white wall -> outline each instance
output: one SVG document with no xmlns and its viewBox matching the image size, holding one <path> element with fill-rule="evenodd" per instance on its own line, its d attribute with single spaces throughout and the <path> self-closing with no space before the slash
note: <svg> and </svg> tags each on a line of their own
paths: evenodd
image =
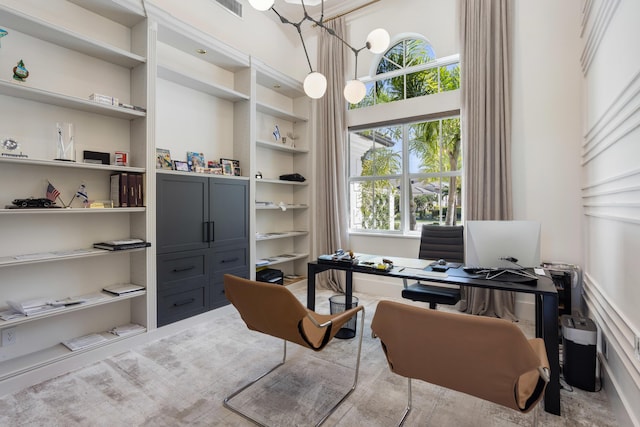
<svg viewBox="0 0 640 427">
<path fill-rule="evenodd" d="M 540 221 L 542 225 L 541 254 L 544 261 L 559 261 L 581 265 L 580 188 L 580 152 L 582 104 L 579 61 L 580 41 L 579 36 L 580 14 L 580 1 L 569 1 L 542 0 L 534 2 L 520 1 L 513 2 L 514 10 L 512 137 L 512 155 L 514 218 Z"/>
<path fill-rule="evenodd" d="M 640 3 L 633 0 L 595 1 L 585 2 L 581 33 L 583 43 L 580 59 L 584 81 L 584 133 L 581 152 L 582 194 L 584 233 L 585 298 L 589 309 L 589 316 L 596 320 L 599 330 L 599 349 L 605 388 L 622 425 L 640 425 L 640 354 L 634 354 L 634 340 L 640 340 L 640 290 L 638 286 L 637 255 L 640 251 L 640 169 L 638 161 L 640 154 L 640 56 L 635 54 L 640 33 L 638 22 L 640 15 Z"/>
</svg>

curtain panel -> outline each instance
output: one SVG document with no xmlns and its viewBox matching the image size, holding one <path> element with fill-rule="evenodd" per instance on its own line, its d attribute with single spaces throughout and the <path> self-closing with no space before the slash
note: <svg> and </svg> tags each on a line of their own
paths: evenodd
<svg viewBox="0 0 640 427">
<path fill-rule="evenodd" d="M 317 137 L 315 154 L 316 160 L 316 212 L 315 249 L 318 254 L 333 253 L 337 248 L 349 248 L 347 194 L 346 179 L 347 175 L 346 122 L 346 107 L 343 91 L 346 81 L 345 77 L 347 52 L 343 43 L 336 38 L 322 31 L 319 42 L 317 70 L 327 77 L 327 93 L 317 101 Z M 320 286 L 343 292 L 344 272 L 330 270 L 319 275 L 316 281 Z M 339 37 L 344 38 L 346 33 L 345 19 L 341 17 L 326 23 L 327 27 L 333 30 Z"/>
<path fill-rule="evenodd" d="M 459 25 L 461 52 L 461 127 L 465 157 L 464 173 L 465 177 L 465 216 L 467 220 L 512 220 L 511 145 L 511 65 L 512 9 L 511 0 L 458 0 Z M 500 317 L 515 320 L 515 294 L 510 292 L 463 288 L 460 309 L 469 313 Z"/>
</svg>

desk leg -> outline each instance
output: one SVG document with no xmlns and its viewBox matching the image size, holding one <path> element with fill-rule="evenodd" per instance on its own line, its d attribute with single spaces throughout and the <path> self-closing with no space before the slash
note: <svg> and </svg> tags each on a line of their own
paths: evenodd
<svg viewBox="0 0 640 427">
<path fill-rule="evenodd" d="M 352 296 L 353 284 L 352 273 L 350 270 L 346 270 L 348 271 L 345 271 L 346 276 L 345 291 L 345 310 L 346 310 L 352 307 Z"/>
<path fill-rule="evenodd" d="M 316 270 L 314 264 L 308 263 L 307 282 L 307 308 L 313 311 L 315 310 L 315 282 Z"/>
<path fill-rule="evenodd" d="M 544 295 L 542 298 L 544 340 L 551 371 L 551 377 L 546 389 L 544 398 L 545 406 L 545 411 L 556 415 L 560 415 L 560 374 L 558 324 L 558 296 L 557 295 Z"/>
</svg>

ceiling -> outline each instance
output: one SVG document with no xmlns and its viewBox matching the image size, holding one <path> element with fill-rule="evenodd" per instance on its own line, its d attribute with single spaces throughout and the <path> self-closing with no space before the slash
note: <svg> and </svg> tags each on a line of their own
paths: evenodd
<svg viewBox="0 0 640 427">
<path fill-rule="evenodd" d="M 373 0 L 324 0 L 324 19 L 331 18 L 371 2 Z M 275 0 L 274 8 L 283 16 L 292 21 L 296 21 L 302 18 L 303 12 L 300 0 Z M 305 0 L 305 6 L 309 15 L 318 20 L 322 10 L 320 1 L 316 0 Z M 312 7 L 311 3 L 318 3 Z"/>
</svg>

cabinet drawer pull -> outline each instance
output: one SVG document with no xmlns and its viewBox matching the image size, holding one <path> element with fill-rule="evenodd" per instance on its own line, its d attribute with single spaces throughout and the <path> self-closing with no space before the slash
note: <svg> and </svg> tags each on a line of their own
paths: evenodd
<svg viewBox="0 0 640 427">
<path fill-rule="evenodd" d="M 233 258 L 225 259 L 221 260 L 221 263 L 235 262 L 239 260 L 239 257 L 235 257 Z"/>
<path fill-rule="evenodd" d="M 191 266 L 190 266 L 182 268 L 174 268 L 173 271 L 175 273 L 182 272 L 194 269 L 196 267 L 193 265 Z"/>
<path fill-rule="evenodd" d="M 187 305 L 193 303 L 195 300 L 195 298 L 189 298 L 191 299 L 187 299 L 180 301 L 176 302 L 173 304 L 174 306 L 175 307 Z"/>
</svg>

